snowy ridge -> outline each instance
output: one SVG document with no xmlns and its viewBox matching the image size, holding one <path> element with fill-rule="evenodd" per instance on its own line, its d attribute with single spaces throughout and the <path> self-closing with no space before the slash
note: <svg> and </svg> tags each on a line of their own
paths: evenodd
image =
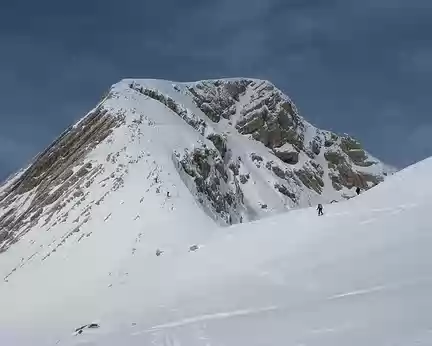
<svg viewBox="0 0 432 346">
<path fill-rule="evenodd" d="M 34 244 L 34 249 L 28 258 L 10 265 L 4 274 L 5 281 L 27 262 L 39 257 L 45 259 L 71 239 L 72 235 L 81 240 L 93 233 L 94 223 L 99 224 L 100 212 L 107 199 L 117 200 L 128 190 L 127 203 L 139 203 L 131 209 L 141 210 L 132 218 L 142 218 L 146 200 L 151 204 L 158 200 L 165 214 L 176 214 L 175 210 L 187 200 L 191 200 L 191 209 L 199 208 L 219 225 L 226 225 L 254 220 L 290 209 L 335 201 L 352 197 L 355 185 L 367 189 L 383 180 L 389 169 L 364 151 L 355 139 L 316 129 L 300 116 L 291 100 L 267 81 L 240 78 L 235 79 L 180 83 L 158 80 L 125 80 L 113 86 L 97 107 L 68 129 L 48 148 L 35 158 L 31 165 L 0 188 L 0 251 L 6 251 L 29 232 L 56 234 L 47 250 Z"/>
<path fill-rule="evenodd" d="M 428 183 L 432 170 L 432 158 L 397 173 L 375 188 L 349 201 L 325 206 L 325 217 L 317 217 L 314 208 L 298 210 L 246 224 L 236 225 L 214 233 L 211 228 L 189 223 L 166 224 L 155 232 L 149 225 L 134 239 L 130 232 L 131 223 L 119 225 L 124 232 L 120 233 L 106 224 L 85 241 L 62 250 L 61 257 L 52 257 L 42 265 L 35 262 L 24 268 L 9 282 L 0 284 L 0 302 L 5 313 L 0 314 L 0 340 L 2 344 L 21 345 L 130 345 L 152 344 L 157 345 L 309 345 L 313 346 L 372 345 L 430 345 L 432 338 L 430 331 L 432 271 L 430 249 L 432 242 L 427 214 L 432 193 Z M 2 255 L 2 263 L 25 243 L 19 251 L 24 254 L 29 243 L 21 241 Z M 162 246 L 163 253 L 158 257 L 152 250 L 164 240 L 160 232 L 165 232 L 170 241 Z M 110 210 L 120 207 L 116 203 Z"/>
<path fill-rule="evenodd" d="M 148 214 L 147 205 L 157 204 L 162 209 L 161 220 L 172 217 L 177 220 L 190 218 L 180 210 L 189 206 L 194 219 L 204 218 L 206 224 L 228 225 L 250 221 L 295 208 L 343 200 L 352 197 L 356 186 L 367 189 L 381 182 L 391 170 L 362 149 L 359 143 L 352 138 L 317 129 L 301 117 L 292 101 L 269 82 L 253 79 L 238 78 L 190 83 L 178 83 L 160 80 L 124 80 L 114 86 L 94 109 L 58 137 L 52 145 L 38 155 L 30 166 L 6 182 L 0 189 L 0 251 L 5 252 L 30 232 L 32 249 L 27 258 L 16 259 L 4 268 L 3 276 L 6 281 L 28 262 L 39 258 L 45 260 L 75 238 L 80 242 L 93 234 L 96 225 L 100 225 L 100 220 L 108 221 L 117 212 L 104 206 L 122 199 L 135 214 L 130 217 L 136 220 L 145 218 Z M 41 239 L 38 234 L 47 234 L 52 239 L 47 246 Z M 120 212 L 122 222 L 128 222 Z M 133 227 L 143 227 L 142 221 Z"/>
</svg>

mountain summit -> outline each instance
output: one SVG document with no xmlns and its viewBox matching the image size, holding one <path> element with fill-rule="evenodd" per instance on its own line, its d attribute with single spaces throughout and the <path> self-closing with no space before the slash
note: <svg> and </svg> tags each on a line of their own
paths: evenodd
<svg viewBox="0 0 432 346">
<path fill-rule="evenodd" d="M 48 248 L 38 248 L 36 239 L 34 255 L 45 258 L 72 239 L 90 237 L 93 231 L 110 219 L 125 218 L 135 220 L 137 226 L 149 222 L 156 224 L 163 223 L 168 219 L 180 222 L 229 225 L 258 219 L 270 214 L 297 208 L 347 199 L 353 196 L 355 187 L 368 189 L 382 181 L 391 170 L 364 150 L 358 141 L 347 135 L 342 136 L 314 127 L 300 116 L 294 103 L 270 82 L 256 79 L 239 78 L 182 83 L 159 80 L 124 80 L 113 86 L 97 107 L 63 133 L 25 169 L 8 180 L 0 189 L 0 249 L 4 251 L 30 231 L 35 230 L 40 234 L 53 234 L 53 244 Z M 6 278 L 15 271 L 13 266 L 10 273 L 3 273 Z"/>
<path fill-rule="evenodd" d="M 428 183 L 432 172 L 432 157 L 386 178 L 393 171 L 366 152 L 355 139 L 315 128 L 300 116 L 293 102 L 269 82 L 244 78 L 183 83 L 154 80 L 125 80 L 113 86 L 96 108 L 67 130 L 28 167 L 9 179 L 0 189 L 0 344 L 25 346 L 120 345 L 308 345 L 312 346 L 373 345 L 431 345 L 431 244 L 429 213 L 432 191 Z M 315 205 L 324 204 L 324 216 L 318 218 Z M 365 190 L 381 184 L 353 198 L 357 186 Z"/>
</svg>

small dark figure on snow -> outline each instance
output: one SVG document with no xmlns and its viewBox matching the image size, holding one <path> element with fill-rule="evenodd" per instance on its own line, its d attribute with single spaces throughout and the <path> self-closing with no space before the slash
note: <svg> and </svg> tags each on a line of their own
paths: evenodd
<svg viewBox="0 0 432 346">
<path fill-rule="evenodd" d="M 322 216 L 323 214 L 323 208 L 322 204 L 318 204 L 317 211 L 318 209 L 318 216 Z"/>
<path fill-rule="evenodd" d="M 361 191 L 360 187 L 357 187 L 356 190 L 357 195 L 359 195 Z"/>
</svg>

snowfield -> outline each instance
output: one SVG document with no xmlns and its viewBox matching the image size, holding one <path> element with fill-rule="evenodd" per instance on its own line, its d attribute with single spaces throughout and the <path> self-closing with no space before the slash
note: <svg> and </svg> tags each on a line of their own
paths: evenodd
<svg viewBox="0 0 432 346">
<path fill-rule="evenodd" d="M 68 129 L 30 164 L 0 187 L 0 346 L 90 345 L 221 346 L 283 345 L 296 346 L 432 345 L 431 272 L 431 226 L 427 216 L 432 195 L 429 180 L 432 175 L 432 158 L 391 176 L 394 170 L 370 155 L 354 138 L 318 129 L 301 117 L 291 100 L 267 80 L 235 79 L 181 83 L 157 80 L 125 80 L 113 86 L 97 107 Z M 324 217 L 317 217 L 316 203 L 324 203 Z M 356 185 L 365 191 L 358 197 L 353 198 Z"/>
<path fill-rule="evenodd" d="M 220 228 L 203 216 L 188 220 L 158 222 L 156 233 L 148 222 L 137 239 L 128 236 L 128 224 L 120 225 L 124 234 L 120 238 L 114 227 L 96 233 L 80 246 L 70 247 L 54 260 L 22 268 L 12 280 L 0 283 L 0 345 L 191 345 L 288 345 L 297 346 L 432 345 L 432 230 L 429 216 L 432 191 L 429 182 L 432 172 L 432 158 L 401 171 L 373 189 L 349 201 L 325 205 L 323 217 L 318 217 L 314 208 L 296 210 L 249 223 Z M 17 252 L 24 239 L 11 248 L 11 255 Z M 7 259 L 7 252 L 1 255 L 0 267 Z M 158 257 L 155 253 L 156 247 L 163 251 Z M 76 329 L 94 323 L 93 328 Z"/>
</svg>

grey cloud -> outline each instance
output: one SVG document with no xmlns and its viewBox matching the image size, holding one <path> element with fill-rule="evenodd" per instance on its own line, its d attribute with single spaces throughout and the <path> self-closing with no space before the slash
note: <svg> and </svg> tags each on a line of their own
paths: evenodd
<svg viewBox="0 0 432 346">
<path fill-rule="evenodd" d="M 0 163 L 0 177 L 7 171 L 18 168 L 72 122 L 84 115 L 98 101 L 101 94 L 112 84 L 124 77 L 162 78 L 183 81 L 217 77 L 248 76 L 269 79 L 289 94 L 298 105 L 303 115 L 318 126 L 352 134 L 361 139 L 374 154 L 396 165 L 402 166 L 432 154 L 432 148 L 419 139 L 420 128 L 430 128 L 432 120 L 429 103 L 431 78 L 432 4 L 429 0 L 266 0 L 230 0 L 212 1 L 172 0 L 148 1 L 130 0 L 126 3 L 112 0 L 60 2 L 54 0 L 30 1 L 3 2 L 0 6 L 0 74 L 2 78 L 0 85 L 0 138 L 13 138 L 14 144 L 8 143 L 9 152 L 16 146 L 16 158 L 8 160 L 5 153 Z"/>
<path fill-rule="evenodd" d="M 32 148 L 31 143 L 13 139 L 13 138 L 2 136 L 0 136 L 0 167 L 2 167 L 1 174 L 3 178 L 13 173 L 13 171 L 26 164 L 26 160 L 28 160 L 32 157 L 35 152 L 34 148 Z"/>
<path fill-rule="evenodd" d="M 413 51 L 407 51 L 401 52 L 399 57 L 400 59 L 400 69 L 409 73 L 424 74 L 428 74 L 432 73 L 432 48 L 425 48 L 421 48 Z"/>
</svg>

